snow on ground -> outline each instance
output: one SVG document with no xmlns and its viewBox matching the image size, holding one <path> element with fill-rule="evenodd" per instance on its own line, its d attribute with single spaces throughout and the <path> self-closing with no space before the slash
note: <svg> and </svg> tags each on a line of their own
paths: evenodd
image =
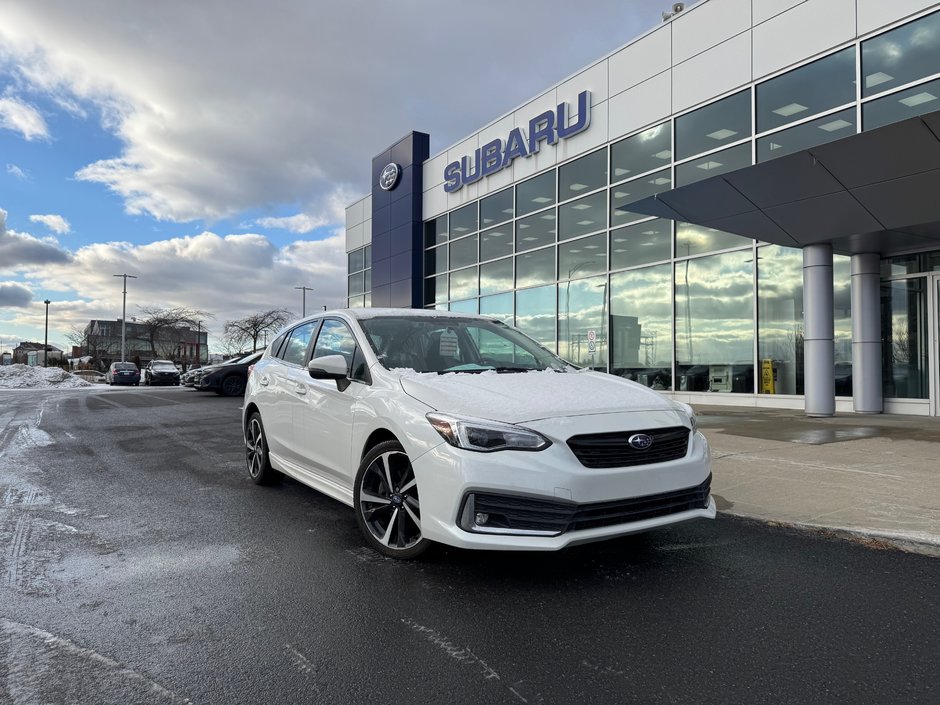
<svg viewBox="0 0 940 705">
<path fill-rule="evenodd" d="M 0 388 L 14 388 L 18 389 L 35 388 L 68 388 L 87 387 L 93 385 L 79 377 L 56 367 L 46 368 L 21 364 L 0 366 Z"/>
</svg>

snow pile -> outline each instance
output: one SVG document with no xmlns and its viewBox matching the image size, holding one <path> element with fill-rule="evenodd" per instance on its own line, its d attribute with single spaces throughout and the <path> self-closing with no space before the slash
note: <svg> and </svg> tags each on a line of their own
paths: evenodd
<svg viewBox="0 0 940 705">
<path fill-rule="evenodd" d="M 19 364 L 0 366 L 0 388 L 68 388 L 87 387 L 92 385 L 79 377 L 56 367 L 48 368 Z"/>
</svg>

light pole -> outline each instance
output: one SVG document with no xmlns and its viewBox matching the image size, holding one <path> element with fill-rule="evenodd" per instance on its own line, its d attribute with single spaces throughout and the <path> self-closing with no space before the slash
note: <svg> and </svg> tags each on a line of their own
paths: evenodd
<svg viewBox="0 0 940 705">
<path fill-rule="evenodd" d="M 306 292 L 315 290 L 311 287 L 301 286 L 296 286 L 294 290 L 302 290 L 302 317 L 306 317 Z"/>
<path fill-rule="evenodd" d="M 123 292 L 122 315 L 121 356 L 121 362 L 125 362 L 126 326 L 126 282 L 127 278 L 137 278 L 137 276 L 125 274 L 116 274 L 112 276 L 123 278 Z"/>
<path fill-rule="evenodd" d="M 45 330 L 44 353 L 44 367 L 48 367 L 48 318 L 49 306 L 51 302 L 49 299 L 44 300 L 45 308 Z"/>
</svg>

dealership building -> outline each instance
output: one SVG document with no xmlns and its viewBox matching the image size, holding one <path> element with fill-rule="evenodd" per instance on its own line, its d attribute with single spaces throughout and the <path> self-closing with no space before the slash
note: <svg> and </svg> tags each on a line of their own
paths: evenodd
<svg viewBox="0 0 940 705">
<path fill-rule="evenodd" d="M 371 194 L 347 207 L 348 306 L 417 307 L 486 314 L 510 323 L 577 365 L 629 378 L 683 401 L 806 409 L 808 415 L 827 416 L 837 411 L 940 415 L 940 3 L 921 0 L 705 0 L 690 6 L 668 7 L 661 24 L 436 155 L 429 154 L 429 135 L 414 131 L 373 158 Z"/>
</svg>

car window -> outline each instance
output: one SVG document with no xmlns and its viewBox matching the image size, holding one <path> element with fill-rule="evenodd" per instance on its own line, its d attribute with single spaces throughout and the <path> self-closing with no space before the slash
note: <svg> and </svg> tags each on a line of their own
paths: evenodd
<svg viewBox="0 0 940 705">
<path fill-rule="evenodd" d="M 279 352 L 282 345 L 287 338 L 289 332 L 285 332 L 276 338 L 272 343 L 269 349 L 270 351 L 270 356 L 275 357 L 280 357 Z"/>
<path fill-rule="evenodd" d="M 339 320 L 332 319 L 324 321 L 311 358 L 321 357 L 328 355 L 342 355 L 346 361 L 348 375 L 356 348 L 356 340 L 346 324 Z"/>
<path fill-rule="evenodd" d="M 317 321 L 312 321 L 303 324 L 292 330 L 288 339 L 282 347 L 280 358 L 287 362 L 299 365 L 303 365 L 305 361 L 306 352 L 312 337 L 316 329 Z"/>
</svg>

